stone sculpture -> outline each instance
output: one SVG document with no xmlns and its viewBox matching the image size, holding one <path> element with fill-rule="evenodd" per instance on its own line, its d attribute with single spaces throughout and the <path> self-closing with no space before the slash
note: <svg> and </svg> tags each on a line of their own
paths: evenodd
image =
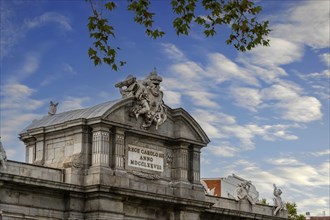
<svg viewBox="0 0 330 220">
<path fill-rule="evenodd" d="M 284 205 L 282 201 L 281 196 L 282 192 L 281 189 L 278 189 L 275 184 L 273 184 L 274 188 L 273 195 L 274 193 L 275 198 L 273 198 L 274 202 L 274 207 L 275 209 L 273 214 L 275 215 L 284 208 Z"/>
<path fill-rule="evenodd" d="M 204 189 L 204 191 L 206 195 L 217 196 L 215 193 L 215 187 L 214 187 L 211 189 L 208 188 L 208 186 L 205 181 L 201 180 L 200 181 Z"/>
<path fill-rule="evenodd" d="M 5 169 L 7 169 L 6 163 L 7 159 L 6 153 L 1 142 L 1 139 L 0 141 L 0 166 L 4 168 Z"/>
<path fill-rule="evenodd" d="M 252 197 L 249 193 L 250 187 L 251 182 L 245 181 L 241 182 L 243 183 L 239 183 L 235 191 L 236 191 L 236 200 L 239 201 L 244 200 L 242 199 L 247 199 L 251 204 L 252 205 L 256 204 L 255 203 L 254 199 Z"/>
<path fill-rule="evenodd" d="M 50 101 L 49 112 L 48 110 L 48 115 L 52 115 L 56 114 L 58 104 L 60 103 L 56 102 L 58 103 L 53 103 L 53 101 Z"/>
<path fill-rule="evenodd" d="M 142 128 L 146 129 L 150 128 L 153 123 L 157 130 L 159 126 L 165 122 L 167 118 L 167 111 L 163 101 L 163 93 L 160 89 L 160 83 L 162 82 L 162 78 L 157 74 L 156 70 L 153 70 L 146 79 L 142 80 L 136 80 L 136 77 L 130 75 L 123 81 L 116 84 L 115 87 L 119 88 L 121 94 L 123 98 L 134 97 L 136 101 L 134 105 L 130 111 L 132 116 L 134 116 L 137 121 L 140 116 L 143 118 Z"/>
</svg>

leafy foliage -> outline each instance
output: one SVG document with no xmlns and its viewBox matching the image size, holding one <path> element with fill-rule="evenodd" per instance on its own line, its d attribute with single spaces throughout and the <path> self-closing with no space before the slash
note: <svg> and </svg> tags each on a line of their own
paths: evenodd
<svg viewBox="0 0 330 220">
<path fill-rule="evenodd" d="M 260 203 L 264 205 L 267 205 L 267 199 L 266 198 L 262 198 Z"/>
<path fill-rule="evenodd" d="M 268 25 L 268 21 L 259 22 L 257 16 L 263 9 L 259 6 L 255 6 L 253 0 L 171 0 L 172 12 L 176 17 L 172 23 L 177 35 L 189 35 L 191 24 L 195 23 L 201 26 L 206 37 L 210 37 L 216 35 L 218 26 L 226 25 L 231 28 L 231 32 L 225 43 L 232 45 L 238 50 L 243 52 L 252 49 L 259 45 L 269 46 L 269 39 L 266 38 L 270 32 Z M 111 66 L 113 70 L 118 70 L 118 64 L 116 56 L 120 48 L 110 46 L 111 38 L 115 38 L 114 28 L 108 19 L 102 18 L 102 14 L 95 7 L 93 0 L 87 0 L 90 4 L 94 15 L 89 17 L 88 28 L 90 33 L 90 37 L 94 39 L 93 47 L 90 47 L 88 52 L 89 56 L 97 66 L 103 62 Z M 161 37 L 166 33 L 158 29 L 153 27 L 155 13 L 150 11 L 151 0 L 127 0 L 127 10 L 131 11 L 135 14 L 134 21 L 139 24 L 145 27 L 145 31 L 146 35 L 154 39 Z M 113 11 L 116 7 L 115 1 L 107 0 L 103 7 L 109 12 Z M 202 7 L 205 11 L 206 15 L 196 15 L 195 11 L 197 7 Z M 122 66 L 127 62 L 119 61 L 119 65 Z"/>
<path fill-rule="evenodd" d="M 305 219 L 304 215 L 297 215 L 297 207 L 296 203 L 292 202 L 294 203 L 287 202 L 286 204 L 286 208 L 288 211 L 288 219 L 299 220 L 305 220 Z"/>
</svg>

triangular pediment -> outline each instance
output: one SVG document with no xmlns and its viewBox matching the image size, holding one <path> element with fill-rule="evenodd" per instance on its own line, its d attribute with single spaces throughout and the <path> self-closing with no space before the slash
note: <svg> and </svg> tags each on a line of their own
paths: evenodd
<svg viewBox="0 0 330 220">
<path fill-rule="evenodd" d="M 157 135 L 161 136 L 166 137 L 172 140 L 179 140 L 181 139 L 187 141 L 199 143 L 201 145 L 205 146 L 210 141 L 206 134 L 200 126 L 190 114 L 181 108 L 176 109 L 172 109 L 166 105 L 167 117 L 166 121 L 157 128 L 154 124 L 148 128 L 143 128 L 143 118 L 135 118 L 133 113 L 131 115 L 131 109 L 134 105 L 136 101 L 133 97 L 129 97 L 117 102 L 102 115 L 102 119 L 108 122 L 129 127 L 132 132 L 134 131 L 141 132 L 146 134 Z"/>
</svg>

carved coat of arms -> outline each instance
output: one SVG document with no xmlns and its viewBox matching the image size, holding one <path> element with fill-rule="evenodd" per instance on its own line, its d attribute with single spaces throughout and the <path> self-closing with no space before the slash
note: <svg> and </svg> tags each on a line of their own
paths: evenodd
<svg viewBox="0 0 330 220">
<path fill-rule="evenodd" d="M 163 93 L 160 89 L 160 83 L 162 82 L 162 78 L 158 75 L 155 70 L 150 73 L 148 77 L 143 80 L 137 80 L 135 76 L 130 75 L 123 81 L 116 84 L 115 87 L 119 88 L 123 98 L 130 97 L 135 97 L 136 102 L 130 111 L 131 115 L 137 119 L 141 116 L 143 119 L 142 128 L 147 129 L 153 124 L 155 125 L 157 130 L 159 126 L 165 122 L 167 118 L 167 111 L 163 101 Z"/>
</svg>

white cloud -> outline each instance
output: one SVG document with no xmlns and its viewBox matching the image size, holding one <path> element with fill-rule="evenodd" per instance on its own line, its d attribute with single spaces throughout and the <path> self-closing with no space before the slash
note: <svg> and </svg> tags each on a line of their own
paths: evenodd
<svg viewBox="0 0 330 220">
<path fill-rule="evenodd" d="M 330 67 L 330 53 L 324 53 L 320 55 L 321 60 L 326 66 Z"/>
<path fill-rule="evenodd" d="M 68 75 L 72 75 L 76 74 L 76 72 L 73 67 L 69 64 L 66 63 L 62 65 L 62 68 L 59 68 L 58 72 L 51 74 L 52 73 L 46 74 L 46 75 L 45 79 L 39 84 L 42 86 L 46 86 L 55 81 L 60 79 L 65 76 L 66 78 Z"/>
<path fill-rule="evenodd" d="M 33 74 L 39 69 L 40 61 L 40 55 L 37 53 L 33 52 L 29 52 L 24 55 L 24 58 L 22 63 L 18 65 L 18 68 L 10 75 L 8 79 L 7 79 L 9 83 L 19 83 L 19 81 L 20 81 L 27 78 Z"/>
<path fill-rule="evenodd" d="M 32 29 L 35 28 L 40 27 L 49 23 L 53 23 L 58 24 L 61 29 L 65 31 L 71 31 L 72 29 L 69 18 L 68 18 L 65 16 L 56 12 L 47 12 L 39 16 L 32 19 L 28 20 L 25 21 L 25 24 L 28 29 Z"/>
<path fill-rule="evenodd" d="M 236 122 L 236 121 L 235 117 L 221 112 L 219 111 L 212 111 L 204 109 L 195 109 L 192 113 L 193 116 L 200 122 L 205 122 L 217 124 L 235 124 Z"/>
<path fill-rule="evenodd" d="M 35 119 L 40 118 L 39 114 L 30 113 L 26 112 L 21 112 L 17 109 L 14 108 L 9 111 L 3 112 L 3 117 L 4 119 L 2 124 L 1 133 L 2 131 L 1 137 L 4 142 L 11 144 L 12 147 L 17 147 L 12 145 L 14 144 L 9 143 L 12 142 L 18 141 L 18 135 L 24 128 L 25 127 Z"/>
<path fill-rule="evenodd" d="M 73 97 L 69 96 L 62 102 L 64 103 L 60 103 L 58 108 L 59 112 L 63 112 L 77 109 L 81 109 L 85 107 L 84 106 L 83 103 L 91 99 L 88 97 Z"/>
<path fill-rule="evenodd" d="M 235 153 L 239 153 L 240 151 L 251 150 L 255 148 L 254 139 L 258 137 L 268 141 L 283 140 L 295 140 L 299 138 L 292 134 L 288 129 L 296 128 L 300 128 L 300 126 L 295 124 L 291 124 L 285 125 L 286 124 L 263 125 L 251 124 L 239 125 L 234 117 L 230 115 L 225 114 L 219 111 L 215 111 L 203 109 L 195 109 L 192 114 L 193 116 L 198 122 L 212 140 L 217 143 L 221 139 L 222 143 L 217 145 L 221 147 L 225 147 L 220 150 L 230 155 Z M 229 144 L 226 142 L 236 143 L 235 151 L 228 148 Z M 225 145 L 223 141 L 226 141 Z"/>
<path fill-rule="evenodd" d="M 296 202 L 300 212 L 312 211 L 310 209 L 321 211 L 322 210 L 328 210 L 329 204 L 329 198 L 323 195 L 328 195 L 329 191 L 329 168 L 329 162 L 321 162 L 317 164 L 310 165 L 294 157 L 287 156 L 267 159 L 268 165 L 262 164 L 258 161 L 252 161 L 244 159 L 240 159 L 232 162 L 227 166 L 222 166 L 221 170 L 217 169 L 212 170 L 218 173 L 221 172 L 225 176 L 234 173 L 245 179 L 251 180 L 260 194 L 260 198 L 265 198 L 269 201 L 272 201 L 273 195 L 273 185 L 274 183 L 283 191 L 282 198 L 284 202 Z M 309 202 L 313 200 L 313 204 Z"/>
<path fill-rule="evenodd" d="M 64 73 L 71 74 L 76 74 L 77 73 L 71 65 L 67 63 L 66 63 L 64 64 L 63 65 L 63 69 Z"/>
<path fill-rule="evenodd" d="M 284 109 L 285 113 L 281 116 L 285 119 L 298 122 L 309 122 L 317 120 L 319 120 L 322 118 L 321 105 L 320 101 L 318 101 L 315 97 L 301 96 L 302 97 L 297 97 L 297 99 L 293 99 L 289 101 L 285 102 L 278 103 L 278 107 Z"/>
<path fill-rule="evenodd" d="M 264 100 L 277 101 L 273 106 L 278 109 L 282 110 L 282 118 L 285 119 L 298 122 L 309 122 L 321 119 L 322 117 L 321 107 L 321 103 L 314 97 L 307 96 L 303 96 L 299 93 L 302 93 L 302 89 L 296 85 L 285 82 L 282 81 L 280 84 L 275 84 L 268 88 L 263 89 L 261 92 L 262 97 Z"/>
<path fill-rule="evenodd" d="M 197 64 L 194 62 L 190 61 L 186 61 L 184 62 L 175 64 L 170 67 L 170 71 L 175 73 L 176 76 L 183 78 L 187 81 L 195 79 L 201 79 L 204 74 L 203 75 L 204 70 Z M 182 83 L 185 81 L 181 82 Z"/>
<path fill-rule="evenodd" d="M 329 35 L 330 31 L 329 21 L 330 13 L 330 6 L 328 1 L 305 1 L 296 5 L 284 13 L 282 17 L 285 21 L 272 27 L 274 36 L 284 37 L 300 44 L 304 44 L 316 49 L 323 48 L 327 48 L 330 43 Z"/>
<path fill-rule="evenodd" d="M 292 42 L 288 40 L 280 38 L 270 38 L 271 42 L 270 47 L 265 47 L 261 46 L 256 48 L 252 51 L 242 55 L 239 59 L 245 60 L 245 59 L 249 62 L 260 66 L 267 67 L 277 66 L 287 64 L 298 61 L 302 58 L 303 54 L 303 48 L 299 45 Z"/>
<path fill-rule="evenodd" d="M 233 87 L 232 89 L 231 87 L 230 93 L 234 99 L 236 104 L 237 105 L 241 107 L 245 108 L 253 112 L 255 112 L 257 111 L 257 107 L 262 103 L 261 97 L 258 89 L 251 88 L 237 87 Z"/>
<path fill-rule="evenodd" d="M 220 105 L 215 101 L 211 100 L 214 99 L 216 97 L 213 93 L 200 91 L 196 90 L 192 91 L 186 91 L 186 95 L 187 95 L 191 97 L 191 101 L 193 102 L 195 106 L 210 107 L 216 107 Z"/>
<path fill-rule="evenodd" d="M 239 81 L 245 84 L 254 85 L 258 85 L 258 83 L 257 79 L 243 68 L 240 67 L 235 63 L 226 57 L 222 54 L 218 53 L 208 54 L 209 59 L 209 63 L 205 69 L 206 69 L 205 75 L 209 78 L 215 83 L 222 83 L 226 81 L 234 79 Z"/>
<path fill-rule="evenodd" d="M 166 104 L 172 107 L 180 107 L 181 103 L 181 94 L 178 92 L 172 91 L 168 91 L 164 90 L 164 94 L 165 93 L 163 100 L 164 99 L 165 104 Z"/>
<path fill-rule="evenodd" d="M 44 105 L 44 101 L 32 98 L 36 90 L 32 89 L 25 85 L 17 83 L 13 84 L 1 84 L 1 110 L 1 140 L 5 148 L 8 153 L 8 158 L 12 157 L 19 158 L 22 160 L 24 159 L 24 155 L 16 155 L 17 152 L 22 152 L 22 143 L 18 139 L 18 133 L 24 129 L 31 121 L 40 117 L 40 114 L 35 113 L 35 111 Z"/>
<path fill-rule="evenodd" d="M 208 146 L 208 150 L 212 152 L 212 154 L 214 154 L 221 157 L 233 157 L 237 155 L 238 149 L 234 147 L 223 145 L 219 145 L 221 146 Z"/>
<path fill-rule="evenodd" d="M 186 59 L 186 58 L 182 51 L 177 48 L 174 44 L 168 43 L 162 43 L 161 46 L 162 46 L 165 53 L 168 57 L 169 58 L 173 60 L 178 62 L 187 60 Z"/>
<path fill-rule="evenodd" d="M 3 97 L 1 103 L 1 110 L 15 109 L 19 109 L 21 108 L 25 110 L 34 110 L 38 108 L 43 105 L 43 102 L 39 100 L 31 99 L 30 96 L 36 91 L 23 84 L 6 84 L 1 86 L 1 97 Z"/>
<path fill-rule="evenodd" d="M 219 111 L 215 111 L 203 109 L 195 109 L 192 113 L 192 115 L 198 122 L 210 138 L 218 139 L 227 137 L 223 132 L 222 134 L 220 127 L 223 125 L 228 125 L 235 124 L 236 122 L 235 117 L 225 114 Z"/>
<path fill-rule="evenodd" d="M 329 206 L 329 196 L 319 196 L 317 197 L 310 197 L 302 199 L 299 201 L 298 212 L 302 212 L 303 214 L 307 211 L 311 211 L 311 209 L 313 210 L 311 214 L 311 216 L 323 216 L 323 212 L 325 212 L 326 216 L 329 216 L 329 211 L 330 213 Z M 329 195 L 329 191 L 328 194 Z"/>
<path fill-rule="evenodd" d="M 314 152 L 310 153 L 314 156 L 318 156 L 316 157 L 321 156 L 330 155 L 330 149 L 327 149 L 323 151 Z"/>
<path fill-rule="evenodd" d="M 271 158 L 267 159 L 267 162 L 273 165 L 280 166 L 295 166 L 304 164 L 302 163 L 295 158 L 291 157 L 285 157 L 281 158 Z"/>
<path fill-rule="evenodd" d="M 13 51 L 14 47 L 26 36 L 28 32 L 38 27 L 52 23 L 57 24 L 61 30 L 66 31 L 71 31 L 72 29 L 71 22 L 69 18 L 61 14 L 54 12 L 47 12 L 40 16 L 27 20 L 23 23 L 19 23 L 18 19 L 14 19 L 16 15 L 10 2 L 2 1 L 0 7 L 1 22 L 0 27 L 1 34 L 0 43 L 0 59 L 10 56 Z"/>
<path fill-rule="evenodd" d="M 1 34 L 0 43 L 0 60 L 9 55 L 12 50 L 12 47 L 23 37 L 20 29 L 14 25 L 11 19 L 13 18 L 14 14 L 13 12 L 6 1 L 1 1 L 0 8 L 0 30 Z"/>
</svg>

